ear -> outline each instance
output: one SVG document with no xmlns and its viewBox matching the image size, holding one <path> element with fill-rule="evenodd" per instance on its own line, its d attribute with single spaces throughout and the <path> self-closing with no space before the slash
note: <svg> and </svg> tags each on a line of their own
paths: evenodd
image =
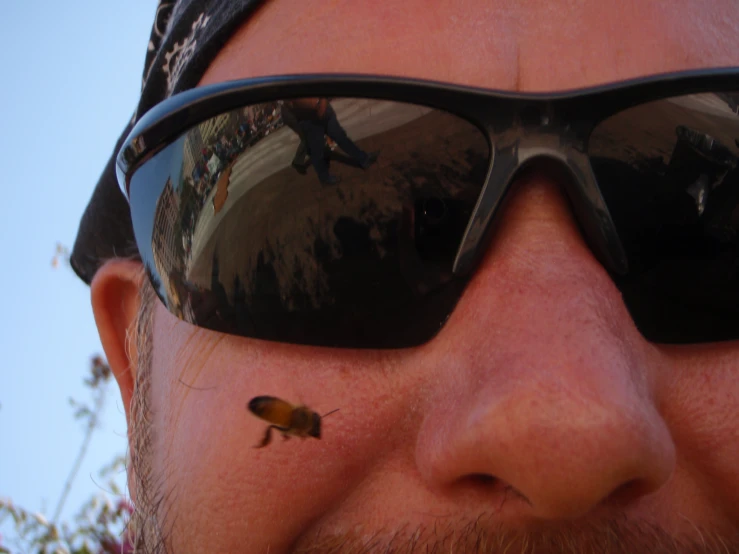
<svg viewBox="0 0 739 554">
<path fill-rule="evenodd" d="M 121 259 L 107 261 L 96 273 L 91 285 L 91 297 L 94 316 L 100 338 L 108 363 L 117 382 L 121 396 L 129 431 L 129 451 L 132 445 L 130 441 L 131 417 L 131 403 L 136 375 L 138 354 L 135 341 L 128 339 L 134 332 L 140 304 L 140 287 L 144 276 L 142 263 Z M 129 490 L 133 499 L 134 495 L 131 468 L 129 468 Z"/>
<path fill-rule="evenodd" d="M 141 279 L 145 278 L 142 263 L 127 260 L 116 259 L 106 262 L 97 272 L 89 287 L 92 298 L 92 309 L 105 354 L 118 386 L 126 413 L 126 421 L 130 426 L 131 406 L 131 398 L 133 394 L 133 385 L 136 380 L 136 363 L 138 356 L 135 342 L 128 339 L 129 334 L 137 331 L 134 327 L 141 303 L 139 294 Z"/>
</svg>

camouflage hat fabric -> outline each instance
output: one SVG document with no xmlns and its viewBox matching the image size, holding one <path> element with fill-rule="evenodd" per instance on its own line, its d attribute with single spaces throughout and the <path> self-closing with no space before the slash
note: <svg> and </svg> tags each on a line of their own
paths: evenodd
<svg viewBox="0 0 739 554">
<path fill-rule="evenodd" d="M 90 284 L 99 266 L 112 257 L 136 257 L 138 253 L 134 242 L 128 203 L 119 188 L 115 173 L 115 157 L 121 144 L 139 117 L 155 105 L 173 94 L 196 86 L 209 64 L 232 35 L 260 4 L 262 0 L 161 0 L 158 6 L 145 61 L 141 96 L 133 117 L 124 130 L 98 182 L 82 217 L 70 260 L 73 269 L 84 282 Z"/>
</svg>

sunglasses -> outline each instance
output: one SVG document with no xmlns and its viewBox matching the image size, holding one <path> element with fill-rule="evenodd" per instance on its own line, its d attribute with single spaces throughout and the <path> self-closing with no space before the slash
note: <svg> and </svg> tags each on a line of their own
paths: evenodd
<svg viewBox="0 0 739 554">
<path fill-rule="evenodd" d="M 154 289 L 171 314 L 197 326 L 239 336 L 306 345 L 360 348 L 399 348 L 419 345 L 431 339 L 448 319 L 488 246 L 507 194 L 520 171 L 542 163 L 556 175 L 587 244 L 614 281 L 636 325 L 646 339 L 661 343 L 693 343 L 739 339 L 739 69 L 674 74 L 558 94 L 519 94 L 398 78 L 336 75 L 308 75 L 242 80 L 193 89 L 169 98 L 144 115 L 128 136 L 117 158 L 117 178 L 129 202 L 137 247 Z"/>
</svg>

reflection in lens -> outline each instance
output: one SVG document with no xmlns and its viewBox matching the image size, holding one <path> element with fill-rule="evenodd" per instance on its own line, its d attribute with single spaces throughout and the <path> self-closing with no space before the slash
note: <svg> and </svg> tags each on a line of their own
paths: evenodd
<svg viewBox="0 0 739 554">
<path fill-rule="evenodd" d="M 630 271 L 625 277 L 614 276 L 637 326 L 649 340 L 684 343 L 739 338 L 739 259 L 738 255 L 739 207 L 739 119 L 735 94 L 699 94 L 665 99 L 634 107 L 617 114 L 599 124 L 592 134 L 588 150 L 596 177 L 628 255 Z"/>
<path fill-rule="evenodd" d="M 484 181 L 489 159 L 488 141 L 477 127 L 451 114 L 416 105 L 356 98 L 299 98 L 254 105 L 220 115 L 198 125 L 146 162 L 133 176 L 130 189 L 134 227 L 144 262 L 168 309 L 183 319 L 212 329 L 246 336 L 297 343 L 360 347 L 399 347 L 419 344 L 433 336 L 453 308 L 463 284 L 451 272 L 454 257 Z"/>
<path fill-rule="evenodd" d="M 438 225 L 443 222 L 447 214 L 447 208 L 446 204 L 442 199 L 436 198 L 430 198 L 423 201 L 422 211 L 423 219 L 427 221 L 431 225 Z"/>
</svg>

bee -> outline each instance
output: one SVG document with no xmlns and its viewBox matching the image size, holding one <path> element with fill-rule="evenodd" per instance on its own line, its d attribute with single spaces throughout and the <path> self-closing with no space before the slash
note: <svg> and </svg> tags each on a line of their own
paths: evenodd
<svg viewBox="0 0 739 554">
<path fill-rule="evenodd" d="M 258 417 L 270 423 L 266 430 L 263 440 L 254 448 L 262 448 L 270 444 L 272 428 L 281 432 L 284 440 L 288 440 L 291 435 L 303 438 L 310 437 L 321 438 L 321 419 L 337 411 L 336 409 L 321 416 L 306 406 L 294 406 L 287 402 L 278 398 L 270 396 L 259 396 L 250 400 L 247 406 L 248 410 Z"/>
</svg>

